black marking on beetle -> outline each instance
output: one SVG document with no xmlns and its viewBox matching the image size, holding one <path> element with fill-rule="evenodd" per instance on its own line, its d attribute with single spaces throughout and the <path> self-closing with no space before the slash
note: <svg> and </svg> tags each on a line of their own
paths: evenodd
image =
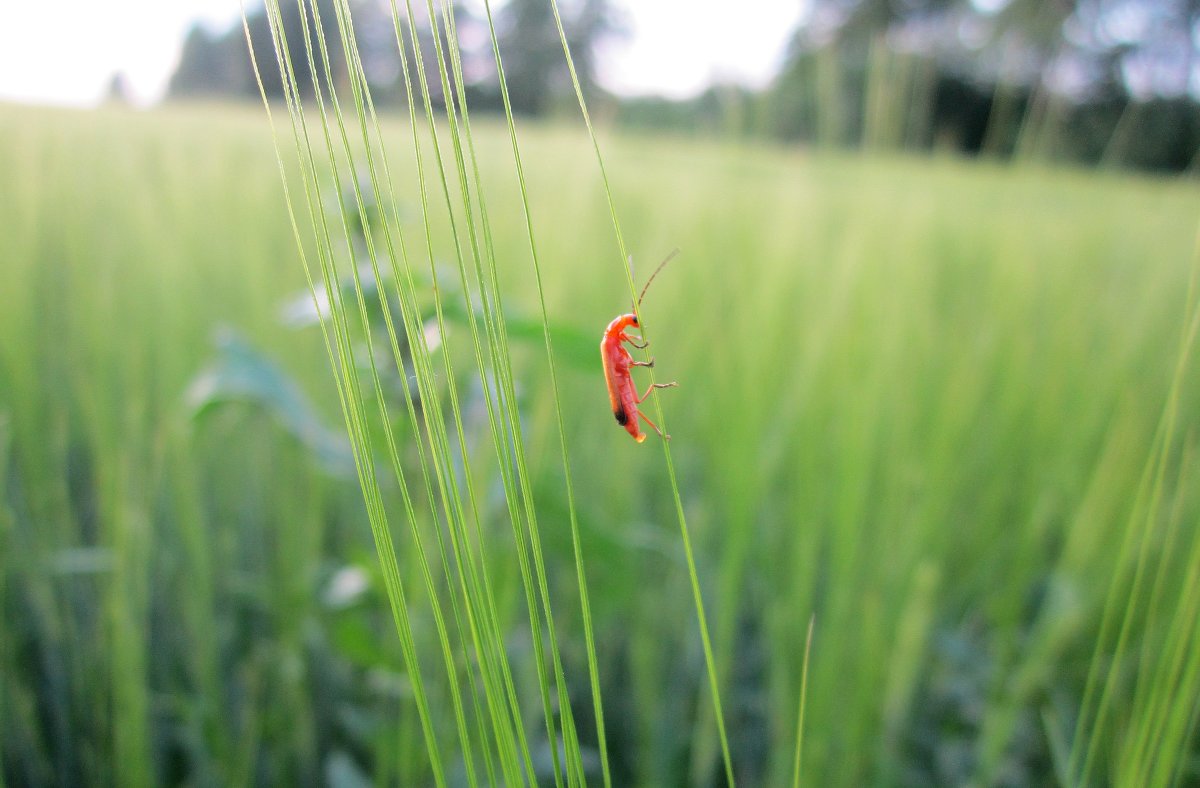
<svg viewBox="0 0 1200 788">
<path fill-rule="evenodd" d="M 624 427 L 628 422 L 628 415 L 623 405 L 619 407 L 614 411 L 614 415 L 618 424 Z"/>
</svg>

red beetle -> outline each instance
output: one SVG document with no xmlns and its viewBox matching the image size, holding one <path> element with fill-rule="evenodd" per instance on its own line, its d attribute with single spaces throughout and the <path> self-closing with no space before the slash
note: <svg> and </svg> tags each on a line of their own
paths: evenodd
<svg viewBox="0 0 1200 788">
<path fill-rule="evenodd" d="M 643 420 L 663 438 L 669 440 L 670 436 L 665 434 L 638 409 L 638 405 L 646 399 L 654 388 L 677 387 L 678 382 L 652 383 L 639 398 L 632 382 L 631 367 L 654 367 L 654 359 L 647 362 L 635 361 L 622 343 L 627 343 L 642 350 L 648 343 L 639 343 L 640 337 L 632 337 L 625 332 L 628 327 L 640 328 L 639 318 L 634 312 L 616 317 L 606 328 L 600 346 L 606 381 L 613 413 L 618 424 L 624 427 L 637 442 L 644 442 L 646 435 L 640 431 L 639 419 Z M 679 250 L 675 250 L 662 262 L 651 276 L 636 303 L 639 307 L 650 284 L 661 269 L 674 257 Z"/>
</svg>

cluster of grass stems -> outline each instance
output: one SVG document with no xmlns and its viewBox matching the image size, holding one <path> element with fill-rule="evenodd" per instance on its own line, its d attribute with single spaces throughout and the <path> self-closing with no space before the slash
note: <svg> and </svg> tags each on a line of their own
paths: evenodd
<svg viewBox="0 0 1200 788">
<path fill-rule="evenodd" d="M 451 446 L 456 439 L 461 458 L 470 456 L 451 353 L 441 353 L 450 415 L 431 405 L 440 401 L 434 364 L 420 319 L 419 300 L 405 238 L 385 220 L 380 239 L 373 230 L 357 173 L 366 172 L 372 194 L 390 194 L 397 190 L 356 43 L 350 5 L 336 2 L 337 35 L 348 70 L 354 114 L 348 123 L 334 86 L 327 32 L 319 14 L 301 4 L 304 56 L 314 86 L 319 135 L 310 136 L 310 126 L 278 4 L 266 4 L 284 87 L 309 218 L 316 229 L 316 266 L 304 261 L 315 306 L 320 309 L 317 283 L 334 296 L 329 306 L 333 323 L 325 336 L 394 616 L 436 784 L 446 784 L 440 737 L 430 709 L 411 621 L 412 599 L 405 588 L 373 459 L 381 448 L 369 424 L 367 388 L 381 408 L 378 421 L 420 565 L 425 596 L 435 623 L 460 752 L 469 784 L 477 784 L 477 760 L 483 764 L 488 784 L 514 784 L 539 782 L 525 730 L 525 713 L 514 684 L 485 555 L 487 548 L 469 462 L 457 478 Z M 391 7 L 404 84 L 418 87 L 434 164 L 429 168 L 421 149 L 418 108 L 412 89 L 407 95 L 427 260 L 440 336 L 446 334 L 435 253 L 430 198 L 440 185 L 469 326 L 478 380 L 483 390 L 496 466 L 501 478 L 518 559 L 555 784 L 586 784 L 585 766 L 560 653 L 527 460 L 488 214 L 470 124 L 452 7 L 428 1 L 426 10 L 435 32 L 436 73 L 445 102 L 445 128 L 439 133 L 427 71 L 414 24 L 405 42 L 399 7 Z M 337 237 L 323 214 L 321 160 L 336 183 L 352 186 L 374 281 L 384 282 L 384 266 L 396 284 L 400 313 L 393 316 L 384 287 L 378 289 L 394 363 L 401 371 L 411 361 L 419 391 L 420 417 L 410 388 L 404 387 L 404 398 L 428 509 L 418 515 L 397 441 L 374 359 L 366 381 L 361 380 L 354 356 L 354 321 L 373 360 L 369 314 L 352 245 L 340 269 Z M 569 455 L 544 291 L 520 150 L 490 5 L 485 4 L 526 224 L 558 430 L 600 764 L 604 785 L 611 785 L 602 702 Z M 692 584 L 726 777 L 734 780 L 701 592 L 668 443 L 663 445 Z M 601 168 L 603 164 L 556 6 L 558 32 Z M 621 261 L 629 260 L 607 182 L 606 188 Z M 338 283 L 348 275 L 355 280 L 354 304 L 341 301 Z M 420 522 L 431 518 L 438 548 L 427 547 Z M 290 211 L 295 210 L 285 165 L 280 161 Z M 400 323 L 411 358 L 406 358 L 394 329 Z M 454 160 L 446 162 L 443 137 L 448 137 Z M 340 238 L 352 236 L 343 213 Z M 629 288 L 635 293 L 631 267 L 625 263 Z M 407 19 L 415 19 L 411 0 L 405 6 Z M 298 247 L 305 245 L 294 216 Z M 259 78 L 268 115 L 272 110 Z M 462 655 L 472 666 L 459 670 Z"/>
</svg>

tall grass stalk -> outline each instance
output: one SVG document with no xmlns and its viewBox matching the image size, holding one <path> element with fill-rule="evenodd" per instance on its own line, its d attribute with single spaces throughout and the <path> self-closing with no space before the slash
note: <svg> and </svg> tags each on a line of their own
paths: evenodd
<svg viewBox="0 0 1200 788">
<path fill-rule="evenodd" d="M 12 552 L 14 517 L 7 497 L 0 496 L 0 621 L 3 621 L 3 611 L 7 610 L 11 570 L 9 563 Z M 0 413 L 0 479 L 8 478 L 10 455 L 11 434 L 7 416 Z M 7 637 L 0 645 L 0 665 L 12 665 L 11 645 Z M 0 680 L 0 713 L 3 713 L 11 702 L 6 682 Z M 0 788 L 6 785 L 4 770 L 0 768 Z M 5 754 L 5 745 L 0 741 L 0 762 Z"/>
<path fill-rule="evenodd" d="M 507 780 L 516 781 L 517 775 L 514 764 L 518 755 L 524 762 L 525 776 L 532 779 L 532 758 L 522 725 L 511 672 L 503 652 L 503 639 L 494 602 L 494 595 L 486 561 L 476 562 L 462 553 L 464 534 L 451 530 L 456 559 L 460 574 L 460 593 L 467 602 L 467 616 L 471 623 L 472 641 L 483 668 L 484 685 L 498 747 L 502 750 Z M 431 269 L 431 281 L 437 282 L 432 249 L 432 235 L 428 231 L 429 211 L 421 148 L 415 141 L 414 155 L 418 164 L 419 185 L 426 228 L 426 247 Z M 404 281 L 405 313 L 412 315 L 418 314 L 416 285 L 407 263 L 403 275 L 393 267 L 393 275 L 398 283 Z M 425 399 L 437 396 L 428 383 L 436 376 L 429 363 L 428 347 L 418 325 L 413 329 L 422 344 L 421 363 L 426 375 L 417 377 Z M 411 73 L 397 14 L 394 28 L 405 84 L 411 85 Z M 383 192 L 372 169 L 372 184 L 377 193 L 395 194 L 395 188 L 392 173 L 385 154 L 382 159 L 387 189 Z M 443 458 L 449 458 L 448 443 L 442 424 L 429 423 L 431 436 L 436 434 Z M 414 100 L 411 91 L 406 91 L 413 141 L 419 140 Z M 376 135 L 381 141 L 383 136 L 369 92 L 364 92 Z M 485 543 L 475 517 L 473 537 L 479 545 L 480 556 L 484 555 Z M 461 507 L 453 507 L 448 496 L 443 493 L 449 523 L 452 507 L 461 521 Z M 355 49 L 353 53 L 357 76 L 365 82 L 361 61 Z M 438 304 L 439 330 L 445 331 L 445 321 Z M 464 574 L 470 575 L 470 587 L 461 581 Z M 485 603 L 481 610 L 471 601 L 480 599 Z M 495 432 L 493 411 L 489 405 L 489 415 Z M 393 211 L 393 220 L 399 225 L 399 214 Z M 442 467 L 449 473 L 449 467 L 444 461 Z M 453 484 L 453 475 L 446 477 Z"/>
<path fill-rule="evenodd" d="M 431 719 L 412 634 L 407 604 L 381 496 L 374 475 L 374 459 L 365 429 L 365 412 L 351 345 L 347 308 L 341 302 L 340 278 L 334 262 L 333 241 L 322 207 L 320 179 L 293 68 L 289 45 L 282 33 L 278 3 L 268 3 L 267 8 L 276 55 L 284 85 L 291 123 L 296 155 L 301 164 L 302 184 L 310 221 L 319 231 L 317 249 L 321 284 L 330 301 L 330 329 L 322 319 L 321 328 L 336 380 L 339 399 L 352 441 L 355 464 L 376 543 L 393 616 L 413 690 L 435 783 L 445 785 L 445 776 L 435 730 Z M 256 77 L 272 127 L 288 210 L 315 308 L 320 312 L 321 302 L 295 215 L 287 171 L 282 158 L 269 102 L 255 61 Z M 305 14 L 305 43 L 329 155 L 336 172 L 336 164 L 311 47 Z M 243 28 L 253 57 L 249 28 L 243 8 Z M 468 745 L 460 723 L 459 734 L 465 749 Z M 356 278 L 355 288 L 361 304 L 361 286 Z M 430 595 L 431 603 L 436 604 L 437 595 Z"/>
<path fill-rule="evenodd" d="M 729 786 L 736 784 L 720 696 L 720 687 L 709 634 L 706 614 L 688 527 L 680 493 L 669 441 L 662 440 L 663 453 L 674 500 L 696 611 L 725 773 Z M 626 246 L 602 153 L 590 116 L 567 40 L 557 2 L 551 0 L 551 7 L 579 106 L 592 143 L 601 175 L 621 263 L 625 271 L 633 309 L 641 325 L 636 282 L 633 276 L 632 259 Z M 657 423 L 664 434 L 668 434 L 668 427 L 658 396 L 658 389 L 651 386 Z M 649 370 L 652 385 L 656 382 L 653 366 Z M 643 342 L 650 342 L 642 325 Z M 494 26 L 492 36 L 495 41 Z"/>
<path fill-rule="evenodd" d="M 534 583 L 530 580 L 529 565 L 531 555 L 536 573 L 537 591 L 545 615 L 560 711 L 563 720 L 569 772 L 573 780 L 582 780 L 582 765 L 572 727 L 570 708 L 556 640 L 541 547 L 521 448 L 518 440 L 513 454 L 521 481 L 525 533 L 521 529 L 522 518 L 516 511 L 516 497 L 506 474 L 506 490 L 530 619 L 531 633 L 534 640 L 534 654 L 539 673 L 543 704 L 556 780 L 562 777 L 548 691 L 549 682 L 543 657 L 542 625 L 538 617 Z M 478 261 L 478 244 L 469 192 L 466 182 L 457 124 L 452 103 L 447 101 L 447 116 L 455 149 L 468 227 L 472 240 L 472 248 Z M 409 28 L 428 121 L 444 192 L 449 197 L 430 97 L 415 29 Z M 483 365 L 478 332 L 471 305 L 463 252 L 454 226 L 453 209 L 448 203 L 455 248 L 468 305 L 473 343 L 486 397 L 489 379 Z M 494 437 L 498 446 L 514 446 L 507 440 L 514 432 L 519 440 L 519 420 L 516 415 L 515 399 L 508 399 L 509 432 L 499 430 L 489 401 L 489 411 Z M 451 96 L 439 35 L 435 35 L 438 70 L 445 96 Z M 410 1 L 407 5 L 409 20 L 414 19 Z M 436 16 L 430 4 L 430 16 L 436 27 Z M 489 300 L 483 299 L 484 310 L 489 309 Z M 497 318 L 493 317 L 486 321 L 493 327 Z M 502 474 L 506 469 L 506 463 L 502 463 Z"/>
<path fill-rule="evenodd" d="M 797 788 L 801 785 L 801 771 L 804 731 L 804 720 L 807 701 L 808 676 L 815 619 L 815 615 L 810 618 L 806 635 L 804 655 L 801 675 L 800 694 L 797 718 L 793 773 L 792 785 Z"/>
<path fill-rule="evenodd" d="M 372 142 L 367 131 L 367 114 L 364 103 L 365 85 L 365 76 L 362 72 L 361 63 L 353 37 L 348 8 L 340 4 L 336 6 L 339 31 L 342 41 L 344 55 L 354 70 L 351 84 L 354 92 L 357 115 L 359 120 L 366 152 L 369 173 L 373 189 L 379 194 L 379 178 L 371 154 Z M 488 702 L 489 708 L 493 710 L 493 726 L 499 718 L 496 711 L 498 692 L 495 678 L 488 679 L 490 672 L 485 666 L 484 671 L 485 686 L 490 690 Z M 390 337 L 392 337 L 393 359 L 399 369 L 403 369 L 403 361 L 390 325 L 391 317 L 389 308 L 386 304 L 386 299 L 381 299 Z M 463 565 L 461 556 L 463 533 L 452 529 L 451 534 L 452 543 L 460 569 Z M 462 438 L 461 417 L 452 392 L 452 402 L 455 406 L 455 418 L 459 428 L 461 457 L 467 457 L 465 443 Z M 507 779 L 514 779 L 515 769 L 512 765 L 512 748 L 501 748 L 509 757 L 504 757 Z M 475 684 L 472 674 L 468 671 L 467 676 L 472 696 L 476 704 L 476 712 L 480 725 L 482 725 L 482 715 L 479 710 L 478 699 L 475 690 Z M 474 768 L 470 762 L 471 756 L 469 750 L 464 755 L 465 766 L 469 780 L 474 780 Z M 365 211 L 360 188 L 355 183 L 355 192 L 361 218 L 365 219 Z M 385 224 L 384 230 L 390 259 L 395 260 L 395 252 L 388 229 Z M 495 779 L 490 759 L 485 748 L 484 761 L 491 781 Z M 377 282 L 382 281 L 374 252 L 371 252 L 373 270 Z M 468 496 L 474 512 L 474 499 L 468 478 L 466 480 Z M 398 468 L 399 461 L 389 436 L 389 444 L 395 464 Z M 412 293 L 408 293 L 410 307 L 409 314 L 413 314 L 415 303 Z M 368 249 L 372 248 L 370 242 L 371 234 L 369 230 L 363 230 L 368 242 Z M 499 726 L 495 728 L 498 739 L 503 735 L 504 727 Z M 477 633 L 472 638 L 478 652 L 480 639 Z M 324 32 L 318 28 L 318 35 L 320 42 L 325 40 Z M 489 664 L 485 655 L 480 655 L 481 665 Z M 449 675 L 453 675 L 451 663 L 447 661 L 447 670 Z M 406 400 L 411 414 L 411 397 L 406 396 Z M 486 741 L 487 737 L 481 729 L 481 740 Z M 440 330 L 444 331 L 444 321 L 439 324 Z M 453 375 L 452 367 L 448 366 L 448 374 Z M 467 600 L 471 598 L 470 593 L 465 593 Z M 453 475 L 447 479 L 453 484 Z M 374 116 L 374 109 L 370 107 L 371 115 Z M 443 456 L 448 456 L 450 452 L 443 452 Z M 313 15 L 320 25 L 319 17 Z M 446 564 L 443 551 L 443 565 Z M 469 557 L 466 563 L 471 566 Z M 477 579 L 473 578 L 473 582 L 478 583 Z M 436 270 L 432 275 L 436 278 Z M 459 500 L 457 494 L 454 499 Z M 470 617 L 474 621 L 474 614 Z M 511 738 L 507 741 L 511 745 Z"/>
<path fill-rule="evenodd" d="M 600 763 L 605 786 L 612 786 L 612 777 L 608 759 L 608 746 L 600 688 L 600 673 L 595 654 L 595 636 L 588 594 L 587 574 L 584 567 L 575 503 L 575 486 L 572 477 L 560 391 L 548 316 L 545 288 L 542 280 L 532 214 L 529 209 L 529 193 L 516 132 L 516 123 L 512 115 L 512 104 L 504 74 L 504 68 L 490 2 L 485 0 L 484 4 L 500 88 L 516 172 L 529 245 L 529 258 L 533 261 L 534 281 L 538 290 L 538 304 L 541 310 L 542 330 L 549 367 L 555 417 L 558 423 L 559 448 L 563 458 L 563 476 L 570 519 L 572 556 L 575 561 L 576 578 L 580 595 L 584 640 L 588 661 L 588 673 L 600 753 Z M 570 65 L 570 50 L 564 41 L 564 51 Z M 458 89 L 462 90 L 461 71 L 457 71 Z M 466 117 L 466 102 L 462 113 Z M 563 25 L 559 23 L 559 36 Z M 574 78 L 574 65 L 570 66 Z"/>
<path fill-rule="evenodd" d="M 462 260 L 462 251 L 458 244 L 458 234 L 453 225 L 454 206 L 450 203 L 450 190 L 447 185 L 445 169 L 441 156 L 435 128 L 432 123 L 433 112 L 429 102 L 429 91 L 424 76 L 419 49 L 414 38 L 414 51 L 421 77 L 421 87 L 425 102 L 426 115 L 430 120 L 430 128 L 443 192 L 447 201 L 447 208 L 452 224 L 451 228 L 458 258 L 463 290 L 467 305 L 467 314 L 471 325 L 474 348 L 494 438 L 497 432 L 494 409 L 487 384 L 487 374 L 480 354 L 478 336 L 470 294 L 470 290 Z M 344 56 L 354 69 L 351 85 L 354 93 L 357 117 L 361 128 L 371 183 L 379 195 L 379 179 L 371 153 L 372 142 L 368 135 L 367 120 L 366 80 L 353 36 L 353 28 L 348 5 L 338 4 L 336 8 Z M 497 708 L 500 698 L 497 679 L 494 675 L 495 660 L 489 660 L 486 654 L 480 654 L 480 662 L 484 672 L 485 685 L 489 691 L 488 705 L 493 711 L 492 721 L 506 771 L 506 780 L 516 779 L 516 768 L 513 763 L 512 736 L 505 736 L 505 726 L 499 725 L 500 717 Z M 455 531 L 451 530 L 452 540 L 460 570 L 465 562 L 468 571 L 472 576 L 472 591 L 468 591 L 465 585 L 461 586 L 468 605 L 480 597 L 479 579 L 470 556 L 463 559 L 461 553 L 469 538 L 462 528 L 462 514 L 460 505 L 459 510 L 460 524 L 456 539 Z M 458 436 L 458 449 L 465 462 L 468 453 L 461 411 L 455 391 L 451 388 L 450 395 Z M 470 476 L 465 474 L 464 485 L 471 512 L 470 522 L 475 526 L 473 535 L 483 550 L 483 541 L 478 525 L 479 514 Z M 422 205 L 425 218 L 427 245 L 430 253 L 431 279 L 437 285 L 437 272 L 433 262 L 431 234 L 429 230 L 429 216 L 426 192 L 422 183 Z M 469 748 L 463 755 L 469 781 L 474 781 L 474 773 Z M 361 191 L 355 181 L 355 192 L 361 219 L 365 220 L 365 209 L 363 205 Z M 464 185 L 462 194 L 469 225 L 472 216 L 469 195 Z M 402 368 L 403 361 L 392 334 L 394 360 L 398 368 Z M 317 25 L 317 37 L 324 49 L 325 34 L 320 27 L 319 15 L 313 14 Z M 448 479 L 456 501 L 462 502 L 456 488 L 454 476 L 449 474 Z M 448 354 L 444 354 L 448 379 L 453 379 L 453 368 Z M 398 474 L 399 462 L 389 431 L 389 445 Z M 390 235 L 385 224 L 384 231 L 389 243 L 388 248 L 390 259 L 395 260 L 395 251 L 390 242 Z M 380 281 L 378 264 L 373 249 L 371 255 L 376 281 Z M 490 781 L 495 780 L 490 761 L 485 751 L 484 758 Z M 438 304 L 439 330 L 444 334 L 446 329 L 444 317 Z M 498 629 L 492 628 L 489 632 L 494 652 L 499 633 Z M 473 697 L 478 705 L 472 673 L 468 672 L 467 677 Z M 494 619 L 494 614 L 489 607 L 484 613 L 484 617 Z M 390 321 L 386 300 L 382 300 L 386 318 Z M 371 234 L 367 229 L 365 233 L 368 243 L 368 250 L 372 249 L 370 242 Z M 489 590 L 483 597 L 487 606 L 492 595 Z M 479 651 L 480 636 L 476 634 L 473 639 Z M 386 153 L 382 153 L 382 139 L 380 139 L 381 154 L 386 168 Z M 416 305 L 411 291 L 408 295 L 410 305 Z M 476 711 L 482 725 L 482 717 L 476 704 Z M 374 107 L 370 106 L 370 113 L 374 118 Z M 376 392 L 382 404 L 382 392 Z M 442 456 L 449 456 L 449 451 L 444 451 Z M 444 70 L 444 64 L 439 62 L 439 67 Z M 347 156 L 352 155 L 347 145 Z M 481 740 L 486 738 L 481 731 Z M 447 443 L 443 438 L 443 449 Z M 331 84 L 333 78 L 327 75 Z M 479 614 L 471 615 L 472 620 Z M 327 64 L 329 55 L 325 55 Z"/>
<path fill-rule="evenodd" d="M 395 2 L 392 13 L 406 86 L 415 71 L 454 247 L 474 354 L 514 534 L 555 781 L 561 785 L 562 774 L 549 687 L 554 681 L 569 784 L 583 784 L 584 768 L 557 642 L 545 565 L 522 436 L 486 206 L 466 106 L 452 10 L 442 6 L 442 21 L 451 53 L 444 53 L 434 4 L 426 6 L 435 29 L 435 66 L 444 96 L 455 178 L 444 159 L 423 58 L 413 25 L 409 26 L 412 72 Z M 458 576 L 462 607 L 478 659 L 494 735 L 506 781 L 535 780 L 530 750 L 520 729 L 521 718 L 487 570 L 480 516 L 466 458 L 469 454 L 450 353 L 442 353 L 459 455 L 464 458 L 461 487 L 448 461 L 451 446 L 441 419 L 426 416 L 425 427 L 435 472 L 426 472 L 426 454 L 422 448 L 421 461 L 428 499 L 434 500 L 431 477 L 437 479 Z M 372 443 L 365 413 L 363 390 L 354 366 L 348 305 L 331 296 L 333 342 L 328 342 L 380 554 L 410 671 L 418 668 L 402 583 L 390 567 L 396 565 L 385 509 L 371 470 Z M 454 703 L 455 717 L 469 782 L 476 783 L 470 739 L 454 675 L 453 658 L 390 424 L 372 351 L 366 304 L 356 265 L 351 266 L 360 331 L 368 346 L 370 378 L 392 465 L 422 563 L 427 595 L 433 607 Z M 321 228 L 318 245 L 324 291 L 334 293 L 341 278 L 326 217 L 319 210 L 323 198 L 304 112 L 276 4 L 269 4 L 281 75 L 286 83 L 296 154 L 305 166 L 304 190 L 314 225 Z M 305 49 L 330 170 L 356 160 L 329 65 L 331 61 L 320 16 L 300 2 L 305 25 Z M 341 49 L 351 71 L 350 84 L 369 179 L 377 195 L 393 188 L 390 167 L 358 54 L 348 3 L 335 5 Z M 610 781 L 586 581 L 575 513 L 565 432 L 558 407 L 561 444 L 594 703 L 606 784 Z M 447 328 L 438 288 L 429 193 L 412 91 L 407 92 L 438 331 L 445 337 Z M 436 397 L 433 368 L 418 324 L 403 320 L 425 412 Z M 385 223 L 386 249 L 405 316 L 417 313 L 414 280 L 401 238 L 398 256 Z M 350 178 L 376 283 L 383 281 L 376 247 L 357 179 Z M 382 287 L 380 294 L 395 363 L 405 368 Z M 423 699 L 420 714 L 431 755 L 440 749 Z M 543 327 L 557 408 L 557 382 L 543 295 Z M 482 726 L 479 736 L 490 783 L 496 781 Z M 406 391 L 406 409 L 417 435 L 415 409 Z M 484 719 L 468 672 L 476 720 Z M 482 321 L 477 321 L 472 291 L 478 286 Z M 532 227 L 527 214 L 531 249 L 540 286 Z M 520 174 L 515 127 L 509 114 L 509 125 Z M 333 125 L 342 143 L 341 162 L 335 151 Z M 463 625 L 456 602 L 451 612 L 461 632 Z M 316 40 L 324 73 L 319 70 L 311 41 Z M 449 575 L 449 563 L 439 537 L 442 565 Z M 309 276 L 315 304 L 319 301 L 314 277 Z M 553 675 L 542 658 L 548 645 Z M 468 275 L 467 256 L 474 264 L 475 281 Z M 468 553 L 471 539 L 479 546 L 476 557 Z M 458 201 L 452 200 L 451 180 L 456 180 Z M 405 3 L 409 21 L 415 18 L 411 2 Z M 460 218 L 469 242 L 462 244 Z M 525 771 L 515 764 L 518 749 Z M 331 127 L 326 96 L 335 121 Z M 307 30 L 310 11 L 314 35 Z M 368 117 L 377 137 L 369 135 Z"/>
<path fill-rule="evenodd" d="M 1118 688 L 1128 660 L 1133 656 L 1126 653 L 1136 628 L 1146 641 L 1135 664 L 1139 672 L 1133 690 L 1133 705 L 1144 713 L 1136 717 L 1127 751 L 1122 744 L 1124 776 L 1142 784 L 1167 784 L 1167 771 L 1154 769 L 1156 763 L 1184 761 L 1187 740 L 1178 738 L 1179 720 L 1193 715 L 1200 705 L 1196 673 L 1180 669 L 1179 653 L 1196 650 L 1193 636 L 1196 618 L 1185 617 L 1200 608 L 1200 594 L 1191 571 L 1175 602 L 1176 614 L 1169 630 L 1169 650 L 1173 658 L 1165 665 L 1145 647 L 1156 634 L 1153 625 L 1166 571 L 1174 555 L 1166 548 L 1174 545 L 1175 515 L 1168 518 L 1165 538 L 1158 532 L 1169 458 L 1175 446 L 1181 391 L 1200 327 L 1200 303 L 1197 299 L 1197 282 L 1200 271 L 1200 238 L 1198 234 L 1185 300 L 1185 307 L 1174 368 L 1152 446 L 1116 558 L 1115 573 L 1104 602 L 1100 628 L 1077 721 L 1068 773 L 1081 784 L 1089 784 Z M 1146 576 L 1155 561 L 1158 567 L 1149 596 L 1148 619 L 1137 621 L 1137 614 L 1143 610 Z M 1156 688 L 1153 704 L 1145 705 L 1145 674 L 1151 674 Z M 1200 540 L 1194 539 L 1189 554 L 1192 569 L 1200 560 Z M 1162 747 L 1180 747 L 1176 753 L 1147 752 L 1154 740 Z M 1149 734 L 1166 726 L 1175 729 L 1176 735 L 1160 739 Z M 1156 770 L 1161 782 L 1141 782 Z M 1110 638 L 1120 619 L 1115 642 L 1108 651 Z M 1180 469 L 1181 478 L 1190 466 L 1185 460 Z M 1192 698 L 1192 711 L 1180 698 Z"/>
</svg>

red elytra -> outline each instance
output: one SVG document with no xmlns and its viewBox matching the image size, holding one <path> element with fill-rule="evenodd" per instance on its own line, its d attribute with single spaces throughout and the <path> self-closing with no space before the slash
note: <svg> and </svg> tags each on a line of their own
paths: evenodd
<svg viewBox="0 0 1200 788">
<path fill-rule="evenodd" d="M 648 418 L 638 408 L 654 388 L 676 387 L 678 383 L 652 383 L 639 398 L 633 383 L 631 374 L 632 366 L 654 367 L 654 360 L 643 362 L 635 361 L 623 343 L 628 343 L 637 349 L 645 348 L 648 343 L 638 343 L 639 337 L 632 337 L 625 332 L 628 327 L 640 328 L 638 316 L 633 313 L 617 316 L 607 327 L 601 340 L 600 347 L 612 411 L 617 422 L 639 443 L 645 440 L 646 435 L 641 432 L 639 421 L 644 421 L 667 441 L 671 437 L 665 434 Z M 676 249 L 662 262 L 651 276 L 638 299 L 639 306 L 650 284 L 658 273 L 677 254 Z"/>
</svg>

